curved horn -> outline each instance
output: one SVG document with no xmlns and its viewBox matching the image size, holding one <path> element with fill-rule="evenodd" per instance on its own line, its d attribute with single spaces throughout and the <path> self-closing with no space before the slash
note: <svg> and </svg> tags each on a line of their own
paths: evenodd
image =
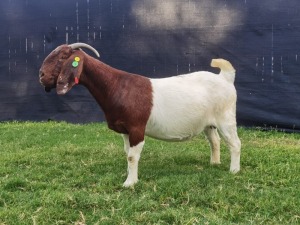
<svg viewBox="0 0 300 225">
<path fill-rule="evenodd" d="M 68 46 L 74 50 L 77 49 L 82 48 L 86 48 L 94 52 L 97 56 L 98 57 L 100 57 L 100 55 L 96 49 L 89 45 L 84 43 L 76 43 L 68 45 Z"/>
</svg>

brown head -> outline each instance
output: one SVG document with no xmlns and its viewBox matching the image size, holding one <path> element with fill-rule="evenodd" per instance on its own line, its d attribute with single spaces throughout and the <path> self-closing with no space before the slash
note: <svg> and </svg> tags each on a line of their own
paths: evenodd
<svg viewBox="0 0 300 225">
<path fill-rule="evenodd" d="M 49 54 L 45 59 L 41 67 L 39 74 L 40 83 L 45 87 L 45 91 L 49 93 L 52 88 L 56 88 L 58 94 L 65 94 L 78 82 L 83 69 L 84 57 L 85 53 L 77 49 L 83 48 L 87 48 L 91 50 L 99 57 L 99 53 L 92 47 L 84 43 L 76 43 L 69 45 L 62 45 L 58 47 Z"/>
</svg>

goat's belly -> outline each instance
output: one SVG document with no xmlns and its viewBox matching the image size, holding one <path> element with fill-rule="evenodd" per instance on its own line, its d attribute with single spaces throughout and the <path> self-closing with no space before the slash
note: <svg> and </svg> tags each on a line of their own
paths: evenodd
<svg viewBox="0 0 300 225">
<path fill-rule="evenodd" d="M 191 127 L 190 123 L 189 126 L 180 126 L 178 123 L 177 126 L 172 126 L 174 125 L 174 121 L 173 120 L 173 125 L 168 126 L 168 124 L 164 123 L 158 123 L 148 122 L 145 132 L 147 136 L 157 139 L 168 141 L 184 141 L 190 139 L 203 131 L 204 127 L 202 126 Z"/>
<path fill-rule="evenodd" d="M 190 139 L 195 136 L 197 135 L 195 134 L 160 134 L 153 132 L 146 132 L 146 135 L 152 138 L 153 138 L 166 141 L 176 142 L 185 141 Z"/>
</svg>

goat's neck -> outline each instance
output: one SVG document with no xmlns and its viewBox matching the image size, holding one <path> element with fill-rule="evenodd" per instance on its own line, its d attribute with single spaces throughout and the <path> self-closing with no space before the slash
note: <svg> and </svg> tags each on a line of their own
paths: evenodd
<svg viewBox="0 0 300 225">
<path fill-rule="evenodd" d="M 87 55 L 84 64 L 83 72 L 80 78 L 80 83 L 84 85 L 89 91 L 93 96 L 104 111 L 105 111 L 107 107 L 106 103 L 109 102 L 112 97 L 118 86 L 119 77 L 127 73 L 111 67 Z"/>
</svg>

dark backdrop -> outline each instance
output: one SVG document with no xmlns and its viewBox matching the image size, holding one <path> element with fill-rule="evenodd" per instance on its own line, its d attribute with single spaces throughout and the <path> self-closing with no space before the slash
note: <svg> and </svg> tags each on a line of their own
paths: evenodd
<svg viewBox="0 0 300 225">
<path fill-rule="evenodd" d="M 280 129 L 300 131 L 300 75 L 299 71 L 300 59 L 300 0 L 232 0 L 104 0 L 1 0 L 0 5 L 0 120 L 65 120 L 71 122 L 87 122 L 103 120 L 103 113 L 88 92 L 82 87 L 76 87 L 65 96 L 58 96 L 53 92 L 46 95 L 38 81 L 38 70 L 44 58 L 57 46 L 64 43 L 85 42 L 95 47 L 100 52 L 102 61 L 117 68 L 151 77 L 164 77 L 201 70 L 215 71 L 208 66 L 212 58 L 221 57 L 230 60 L 237 70 L 235 85 L 238 92 L 237 115 L 239 125 L 270 127 L 275 127 Z"/>
</svg>

